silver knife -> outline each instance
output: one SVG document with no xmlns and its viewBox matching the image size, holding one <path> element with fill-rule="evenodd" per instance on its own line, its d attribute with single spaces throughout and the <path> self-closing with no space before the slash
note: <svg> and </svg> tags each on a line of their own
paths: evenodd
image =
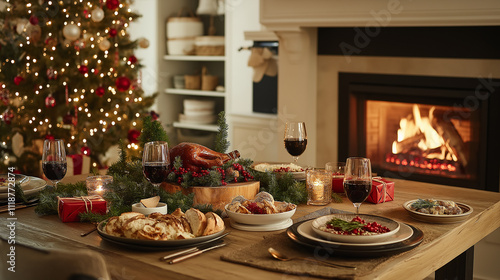
<svg viewBox="0 0 500 280">
<path fill-rule="evenodd" d="M 200 250 L 184 255 L 173 259 L 168 262 L 170 264 L 174 264 L 182 261 L 195 256 L 202 254 L 202 253 L 207 251 L 225 246 L 228 243 L 223 243 L 216 245 Z"/>
<path fill-rule="evenodd" d="M 204 249 L 205 247 L 209 247 L 213 245 L 220 243 L 218 242 L 223 242 L 222 238 L 228 235 L 231 232 L 227 232 L 205 244 L 199 245 L 200 246 L 190 248 L 173 253 L 162 257 L 160 257 L 160 261 L 165 261 L 174 257 L 198 251 Z"/>
</svg>

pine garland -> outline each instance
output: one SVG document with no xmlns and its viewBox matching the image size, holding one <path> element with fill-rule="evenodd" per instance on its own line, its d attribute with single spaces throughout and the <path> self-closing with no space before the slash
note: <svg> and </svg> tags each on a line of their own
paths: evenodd
<svg viewBox="0 0 500 280">
<path fill-rule="evenodd" d="M 272 172 L 261 172 L 253 170 L 252 169 L 252 173 L 256 181 L 260 181 L 260 190 L 268 192 L 273 195 L 274 199 L 277 201 L 284 201 L 296 204 L 301 204 L 307 202 L 307 191 L 306 186 L 304 181 L 298 181 L 294 179 L 292 173 L 288 172 L 286 173 L 282 173 L 278 176 Z"/>
<path fill-rule="evenodd" d="M 80 217 L 82 221 L 98 222 L 112 216 L 117 216 L 124 212 L 131 212 L 131 205 L 140 201 L 141 199 L 158 195 L 161 201 L 167 203 L 169 212 L 173 212 L 178 208 L 185 211 L 193 206 L 194 194 L 184 195 L 181 191 L 171 194 L 160 188 L 156 188 L 143 176 L 142 163 L 139 158 L 131 158 L 128 154 L 124 143 L 120 140 L 120 159 L 108 168 L 108 175 L 113 176 L 113 182 L 107 186 L 108 190 L 103 197 L 109 204 L 109 212 L 105 215 L 90 213 L 81 213 Z M 182 168 L 182 160 L 178 157 L 173 159 L 172 170 L 167 177 L 168 182 L 178 183 L 185 188 L 193 186 L 218 186 L 235 182 L 242 182 L 250 179 L 260 181 L 260 190 L 270 192 L 277 201 L 284 201 L 296 204 L 305 203 L 307 199 L 307 191 L 304 182 L 296 181 L 291 173 L 277 175 L 271 172 L 258 172 L 251 168 L 253 161 L 249 159 L 232 160 L 219 167 L 214 167 L 201 174 L 187 171 Z M 84 181 L 73 184 L 59 184 L 57 189 L 48 188 L 40 193 L 40 203 L 34 211 L 41 215 L 57 214 L 57 196 L 64 197 L 86 196 L 87 192 Z M 168 138 L 160 123 L 148 117 L 144 119 L 143 130 L 139 138 L 143 148 L 145 141 L 164 141 L 168 142 Z M 227 136 L 227 128 L 223 111 L 219 116 L 219 137 L 216 144 L 221 149 L 226 150 L 229 144 L 226 140 Z M 211 205 L 196 205 L 203 212 L 214 211 Z"/>
</svg>

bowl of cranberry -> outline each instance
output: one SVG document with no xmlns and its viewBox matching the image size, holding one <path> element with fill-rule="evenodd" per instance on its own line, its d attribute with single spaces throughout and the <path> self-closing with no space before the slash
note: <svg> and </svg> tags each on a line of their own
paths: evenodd
<svg viewBox="0 0 500 280">
<path fill-rule="evenodd" d="M 398 222 L 388 218 L 372 215 L 358 214 L 332 214 L 317 218 L 311 223 L 313 231 L 324 239 L 331 241 L 349 243 L 371 243 L 381 241 L 393 235 L 399 230 L 400 226 Z"/>
<path fill-rule="evenodd" d="M 249 200 L 247 201 L 227 204 L 225 207 L 226 212 L 229 218 L 233 221 L 240 224 L 257 225 L 267 225 L 276 224 L 288 221 L 294 214 L 296 210 L 296 205 L 291 203 L 275 201 L 273 202 L 266 201 L 262 202 L 257 202 Z"/>
</svg>

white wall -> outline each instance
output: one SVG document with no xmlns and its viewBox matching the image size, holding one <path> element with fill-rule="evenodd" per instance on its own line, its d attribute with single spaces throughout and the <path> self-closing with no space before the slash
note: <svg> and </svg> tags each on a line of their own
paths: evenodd
<svg viewBox="0 0 500 280">
<path fill-rule="evenodd" d="M 159 44 L 164 44 L 164 39 L 157 36 L 160 28 L 163 30 L 162 21 L 158 19 L 157 12 L 157 5 L 158 0 L 140 0 L 134 2 L 130 7 L 132 11 L 143 16 L 131 23 L 128 29 L 131 40 L 135 40 L 141 38 L 145 38 L 149 41 L 150 45 L 148 48 L 136 48 L 135 55 L 145 67 L 141 69 L 142 73 L 142 85 L 145 95 L 150 95 L 160 90 L 159 89 L 158 81 L 159 75 L 159 68 L 160 58 L 157 54 L 157 48 Z"/>
<path fill-rule="evenodd" d="M 246 50 L 238 51 L 239 47 L 250 46 L 254 43 L 244 39 L 244 31 L 257 31 L 261 29 L 259 21 L 259 0 L 226 0 L 226 55 L 228 59 L 226 63 L 226 86 L 229 93 L 229 110 L 225 112 L 229 114 L 240 114 L 247 115 L 252 114 L 252 81 L 253 69 L 247 65 L 250 54 L 250 51 Z"/>
</svg>

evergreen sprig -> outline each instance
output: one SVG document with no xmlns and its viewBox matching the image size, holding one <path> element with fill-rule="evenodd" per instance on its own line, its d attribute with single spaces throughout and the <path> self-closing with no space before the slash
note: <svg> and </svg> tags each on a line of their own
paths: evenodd
<svg viewBox="0 0 500 280">
<path fill-rule="evenodd" d="M 278 175 L 272 172 L 261 172 L 251 169 L 251 173 L 252 173 L 256 181 L 260 181 L 260 190 L 268 192 L 273 195 L 274 199 L 277 201 L 284 201 L 296 204 L 306 203 L 307 199 L 307 191 L 305 181 L 299 181 L 295 180 L 290 172 L 285 173 L 281 173 Z"/>
<path fill-rule="evenodd" d="M 167 134 L 163 128 L 160 122 L 153 120 L 151 116 L 148 116 L 143 119 L 143 127 L 140 135 L 138 139 L 140 143 L 141 148 L 144 148 L 145 143 L 153 141 L 162 141 L 167 142 L 170 146 L 169 139 L 169 138 Z"/>
<path fill-rule="evenodd" d="M 87 191 L 85 182 L 80 182 L 73 184 L 58 184 L 57 188 L 49 187 L 40 192 L 40 198 L 39 203 L 35 209 L 35 212 L 40 215 L 51 215 L 58 214 L 58 201 L 57 197 L 72 197 L 87 196 Z"/>
<path fill-rule="evenodd" d="M 338 218 L 335 218 L 326 223 L 332 226 L 332 227 L 341 229 L 343 231 L 350 232 L 356 229 L 357 229 L 361 228 L 365 226 L 365 224 L 355 221 L 351 221 L 351 222 L 343 220 Z"/>
<path fill-rule="evenodd" d="M 216 134 L 214 151 L 221 153 L 226 153 L 230 145 L 229 141 L 227 140 L 228 136 L 228 126 L 226 122 L 225 113 L 226 112 L 222 111 L 218 114 L 217 126 L 218 124 L 219 130 L 218 128 L 218 133 Z"/>
</svg>

